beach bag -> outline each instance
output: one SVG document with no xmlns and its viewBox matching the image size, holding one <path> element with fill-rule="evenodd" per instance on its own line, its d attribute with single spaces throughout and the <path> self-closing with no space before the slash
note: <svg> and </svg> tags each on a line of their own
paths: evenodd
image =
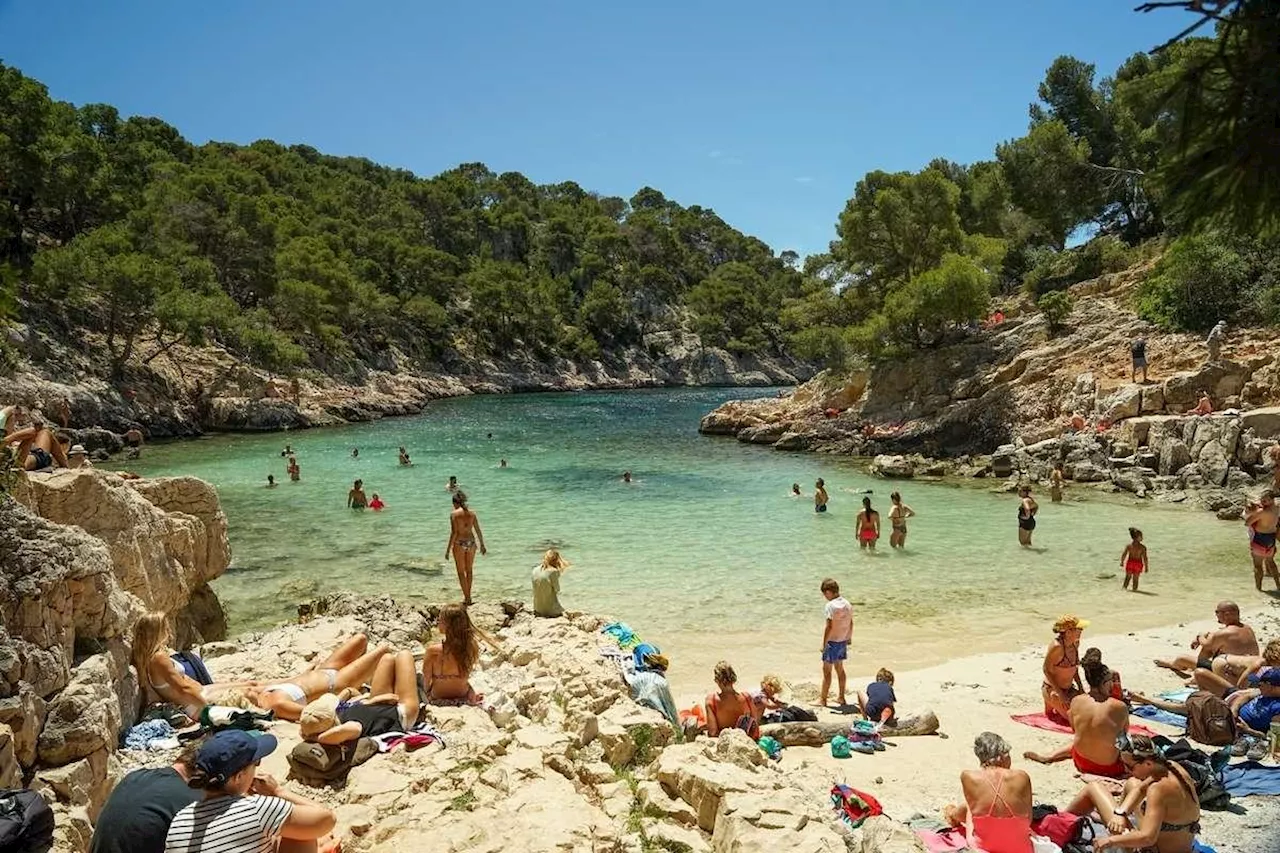
<svg viewBox="0 0 1280 853">
<path fill-rule="evenodd" d="M 1184 769 L 1195 787 L 1198 800 L 1202 808 L 1208 810 L 1224 810 L 1230 805 L 1231 796 L 1222 785 L 1219 775 L 1220 768 L 1230 761 L 1229 747 L 1220 750 L 1212 756 L 1194 747 L 1184 738 L 1174 742 L 1164 736 L 1158 736 L 1152 741 L 1163 750 L 1166 759 L 1177 763 Z"/>
<path fill-rule="evenodd" d="M 0 791 L 0 851 L 7 853 L 44 853 L 52 847 L 55 823 L 53 811 L 38 793 L 25 789 Z"/>
<path fill-rule="evenodd" d="M 201 657 L 192 651 L 181 651 L 171 654 L 171 659 L 175 661 L 187 676 L 205 686 L 213 684 L 213 679 Z"/>
<path fill-rule="evenodd" d="M 1066 852 L 1076 846 L 1090 847 L 1093 839 L 1092 823 L 1085 817 L 1067 812 L 1051 811 L 1032 823 L 1032 833 L 1048 838 Z"/>
<path fill-rule="evenodd" d="M 779 760 L 783 748 L 782 744 L 772 737 L 764 736 L 759 739 L 758 745 L 770 759 Z"/>
<path fill-rule="evenodd" d="M 1229 746 L 1237 740 L 1236 722 L 1229 706 L 1223 699 L 1207 691 L 1195 691 L 1185 701 L 1187 712 L 1187 734 L 1193 741 L 1212 746 Z"/>
<path fill-rule="evenodd" d="M 834 808 L 842 819 L 852 828 L 859 828 L 868 818 L 884 814 L 883 809 L 879 802 L 871 795 L 842 784 L 835 784 L 831 790 L 831 797 Z"/>
<path fill-rule="evenodd" d="M 816 722 L 818 718 L 814 713 L 802 707 L 794 705 L 788 705 L 779 711 L 780 722 Z"/>
<path fill-rule="evenodd" d="M 337 745 L 324 745 L 304 742 L 297 744 L 286 757 L 290 768 L 289 776 L 311 787 L 320 787 L 345 780 L 351 769 L 362 764 L 378 753 L 377 743 L 368 737 L 362 737 L 355 741 Z"/>
<path fill-rule="evenodd" d="M 832 757 L 837 758 L 847 758 L 851 757 L 851 744 L 848 738 L 843 735 L 836 735 L 830 743 L 830 749 Z"/>
</svg>

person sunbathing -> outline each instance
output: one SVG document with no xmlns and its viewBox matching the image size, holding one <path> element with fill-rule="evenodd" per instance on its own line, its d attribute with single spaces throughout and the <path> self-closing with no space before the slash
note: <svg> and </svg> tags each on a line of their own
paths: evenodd
<svg viewBox="0 0 1280 853">
<path fill-rule="evenodd" d="M 1237 690 L 1246 686 L 1249 677 L 1256 674 L 1265 667 L 1280 667 L 1280 638 L 1269 642 L 1260 655 L 1244 655 L 1224 654 L 1216 656 L 1211 662 L 1211 669 L 1196 669 L 1191 675 L 1191 681 L 1197 689 L 1205 690 L 1225 699 Z"/>
<path fill-rule="evenodd" d="M 1093 849 L 1097 851 L 1113 848 L 1171 853 L 1190 853 L 1200 828 L 1200 809 L 1195 783 L 1177 763 L 1168 759 L 1149 737 L 1124 735 L 1117 741 L 1116 748 L 1124 767 L 1131 776 L 1124 784 L 1118 807 L 1109 792 L 1096 782 L 1089 782 L 1065 810 L 1070 813 L 1085 816 L 1096 812 L 1111 834 L 1094 840 Z"/>
<path fill-rule="evenodd" d="M 999 734 L 984 732 L 975 739 L 974 752 L 980 763 L 980 769 L 961 771 L 961 783 L 965 801 L 964 806 L 948 805 L 943 811 L 943 818 L 953 826 L 958 827 L 972 823 L 968 835 L 971 848 L 989 853 L 1032 853 L 1031 824 L 1033 799 L 1031 778 L 1025 770 L 1011 769 L 1010 746 Z"/>
<path fill-rule="evenodd" d="M 465 605 L 451 604 L 441 609 L 437 624 L 444 635 L 442 640 L 428 646 L 425 651 L 422 672 L 425 691 L 430 705 L 479 705 L 484 697 L 473 690 L 469 678 L 479 659 L 478 630 L 473 626 Z"/>
<path fill-rule="evenodd" d="M 156 702 L 167 702 L 181 707 L 186 715 L 193 719 L 198 718 L 201 709 L 229 690 L 251 688 L 261 682 L 254 681 L 217 682 L 205 686 L 193 678 L 174 659 L 169 645 L 173 637 L 168 618 L 163 612 L 151 611 L 139 618 L 133 629 L 131 661 L 139 677 L 144 706 Z"/>
<path fill-rule="evenodd" d="M 356 634 L 341 645 L 325 661 L 313 665 L 297 675 L 265 685 L 260 684 L 244 688 L 244 697 L 256 707 L 274 712 L 276 718 L 297 721 L 308 702 L 326 693 L 334 693 L 348 689 L 359 689 L 374 672 L 380 659 L 390 651 L 390 646 L 384 643 L 369 651 L 365 634 Z"/>
<path fill-rule="evenodd" d="M 419 722 L 421 712 L 415 666 L 412 653 L 404 651 L 383 657 L 378 662 L 371 681 L 369 695 L 340 703 L 338 695 L 328 693 L 309 703 L 300 714 L 300 731 L 305 741 L 329 745 L 334 745 L 356 740 L 361 737 L 407 731 Z"/>
<path fill-rule="evenodd" d="M 1127 707 L 1124 702 L 1112 696 L 1113 678 L 1109 669 L 1098 661 L 1090 661 L 1085 667 L 1086 680 L 1089 686 L 1089 692 L 1073 698 L 1070 708 L 1070 721 L 1074 734 L 1073 744 L 1046 755 L 1028 751 L 1023 755 L 1027 759 L 1047 764 L 1071 759 L 1079 772 L 1119 778 L 1126 774 L 1116 746 L 1117 737 L 1127 732 L 1129 716 Z"/>
<path fill-rule="evenodd" d="M 755 740 L 759 738 L 759 720 L 756 706 L 749 694 L 736 691 L 736 673 L 729 663 L 721 661 L 715 665 L 713 673 L 718 690 L 706 696 L 706 713 L 707 733 L 708 737 L 717 737 L 722 730 L 739 728 Z"/>
<path fill-rule="evenodd" d="M 1197 651 L 1195 655 L 1180 655 L 1172 660 L 1155 659 L 1155 666 L 1169 669 L 1181 677 L 1190 678 L 1195 669 L 1212 670 L 1214 661 L 1219 657 L 1229 655 L 1255 656 L 1259 654 L 1259 646 L 1253 629 L 1241 622 L 1238 604 L 1230 601 L 1220 601 L 1215 608 L 1215 616 L 1223 627 L 1197 635 L 1190 644 L 1190 649 Z M 1231 671 L 1223 671 L 1228 677 Z"/>
<path fill-rule="evenodd" d="M 1280 716 L 1280 667 L 1265 667 L 1247 677 L 1246 682 L 1252 687 L 1236 690 L 1226 700 L 1234 716 L 1238 727 L 1256 738 L 1268 738 L 1270 726 L 1273 720 Z M 1189 709 L 1185 703 L 1152 698 L 1136 693 L 1132 695 L 1134 703 L 1147 705 L 1187 717 Z"/>
<path fill-rule="evenodd" d="M 13 447 L 15 465 L 27 471 L 43 471 L 57 467 L 70 468 L 65 445 L 53 431 L 47 428 L 40 418 L 35 417 L 30 425 L 13 431 L 4 437 L 3 443 L 6 448 Z"/>
</svg>

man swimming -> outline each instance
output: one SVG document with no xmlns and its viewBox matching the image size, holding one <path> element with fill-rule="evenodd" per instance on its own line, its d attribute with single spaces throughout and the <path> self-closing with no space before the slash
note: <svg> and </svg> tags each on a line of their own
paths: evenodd
<svg viewBox="0 0 1280 853">
<path fill-rule="evenodd" d="M 450 476 L 447 484 L 446 489 L 451 492 L 455 492 L 458 490 L 459 486 L 456 476 Z"/>
<path fill-rule="evenodd" d="M 632 483 L 632 476 L 630 470 L 623 472 L 622 481 L 627 484 Z"/>
<path fill-rule="evenodd" d="M 398 461 L 401 466 L 408 466 L 412 464 L 408 453 L 404 446 L 400 446 L 398 450 Z"/>
<path fill-rule="evenodd" d="M 1238 604 L 1230 601 L 1220 601 L 1215 608 L 1215 615 L 1222 628 L 1197 635 L 1190 644 L 1190 648 L 1196 651 L 1196 655 L 1180 655 L 1171 661 L 1157 659 L 1153 662 L 1159 667 L 1169 669 L 1185 679 L 1196 669 L 1212 670 L 1215 659 L 1227 655 L 1255 656 L 1259 655 L 1259 645 L 1253 629 L 1241 622 Z M 1232 672 L 1225 672 L 1226 677 L 1231 677 Z"/>
<path fill-rule="evenodd" d="M 1268 488 L 1261 493 L 1259 503 L 1249 503 L 1246 508 L 1244 521 L 1250 532 L 1250 549 L 1256 589 L 1261 592 L 1264 574 L 1271 576 L 1280 591 L 1280 571 L 1275 560 L 1277 531 L 1280 526 L 1280 514 L 1275 507 L 1275 492 Z"/>
</svg>

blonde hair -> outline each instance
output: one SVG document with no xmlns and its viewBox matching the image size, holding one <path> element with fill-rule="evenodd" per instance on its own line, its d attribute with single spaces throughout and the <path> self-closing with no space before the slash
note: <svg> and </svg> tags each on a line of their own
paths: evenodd
<svg viewBox="0 0 1280 853">
<path fill-rule="evenodd" d="M 545 569 L 557 569 L 561 571 L 569 569 L 572 565 L 567 559 L 563 558 L 559 551 L 555 549 L 548 549 L 543 556 L 541 566 Z"/>
<path fill-rule="evenodd" d="M 212 701 L 208 704 L 230 707 L 235 707 L 247 710 L 253 709 L 257 707 L 254 701 L 250 699 L 247 692 L 241 688 L 229 688 L 225 692 L 218 696 L 210 697 Z"/>
<path fill-rule="evenodd" d="M 163 649 L 165 638 L 168 632 L 168 622 L 166 614 L 160 611 L 151 611 L 142 615 L 135 623 L 133 629 L 131 660 L 144 687 L 146 693 L 145 685 L 150 684 L 149 665 L 155 654 Z"/>
<path fill-rule="evenodd" d="M 1263 656 L 1264 662 L 1271 666 L 1280 666 L 1280 639 L 1274 639 L 1267 644 L 1263 651 Z"/>
<path fill-rule="evenodd" d="M 720 661 L 715 666 L 713 672 L 715 683 L 722 686 L 730 686 L 736 683 L 737 679 L 736 673 L 733 667 L 727 661 Z"/>
<path fill-rule="evenodd" d="M 768 674 L 763 677 L 760 682 L 761 688 L 765 693 L 771 696 L 775 696 L 783 691 L 783 682 L 779 676 L 772 674 Z"/>
</svg>

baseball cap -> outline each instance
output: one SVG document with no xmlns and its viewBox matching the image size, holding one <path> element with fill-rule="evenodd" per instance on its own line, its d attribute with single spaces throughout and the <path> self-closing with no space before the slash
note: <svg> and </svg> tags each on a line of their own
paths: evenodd
<svg viewBox="0 0 1280 853">
<path fill-rule="evenodd" d="M 277 739 L 269 733 L 237 730 L 224 730 L 213 735 L 198 751 L 195 762 L 196 768 L 207 776 L 209 782 L 215 785 L 225 784 L 235 774 L 256 763 L 274 751 L 277 746 Z"/>
<path fill-rule="evenodd" d="M 1280 686 L 1280 667 L 1269 667 L 1261 670 L 1256 674 L 1249 676 L 1248 681 L 1253 684 L 1265 684 L 1271 686 Z"/>
</svg>

